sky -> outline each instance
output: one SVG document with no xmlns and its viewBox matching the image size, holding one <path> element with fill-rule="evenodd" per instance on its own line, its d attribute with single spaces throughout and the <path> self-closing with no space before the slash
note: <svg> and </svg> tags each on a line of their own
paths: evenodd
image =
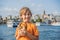
<svg viewBox="0 0 60 40">
<path fill-rule="evenodd" d="M 19 15 L 19 11 L 22 7 L 26 7 L 30 8 L 30 9 L 33 15 L 34 14 L 43 14 L 44 9 L 46 12 L 46 14 L 60 14 L 60 0 L 0 0 L 0 15 L 2 15 L 4 17 L 10 15 L 14 16 Z"/>
</svg>

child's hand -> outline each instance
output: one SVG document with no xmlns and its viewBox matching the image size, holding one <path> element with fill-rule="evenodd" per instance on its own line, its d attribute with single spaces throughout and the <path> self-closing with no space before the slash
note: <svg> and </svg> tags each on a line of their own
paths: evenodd
<svg viewBox="0 0 60 40">
<path fill-rule="evenodd" d="M 26 33 L 21 30 L 18 31 L 18 37 L 17 35 L 16 40 L 20 39 L 18 38 L 25 35 L 24 33 Z"/>
<path fill-rule="evenodd" d="M 21 29 L 20 31 L 19 29 L 19 35 L 21 36 L 25 36 L 26 34 L 26 30 Z"/>
</svg>

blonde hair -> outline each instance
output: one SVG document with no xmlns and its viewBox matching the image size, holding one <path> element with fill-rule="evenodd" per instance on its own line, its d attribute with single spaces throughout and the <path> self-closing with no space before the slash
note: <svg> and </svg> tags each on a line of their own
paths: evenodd
<svg viewBox="0 0 60 40">
<path fill-rule="evenodd" d="M 31 15 L 32 17 L 32 14 L 29 8 L 27 7 L 23 7 L 19 12 L 20 16 L 27 13 L 28 11 Z"/>
</svg>

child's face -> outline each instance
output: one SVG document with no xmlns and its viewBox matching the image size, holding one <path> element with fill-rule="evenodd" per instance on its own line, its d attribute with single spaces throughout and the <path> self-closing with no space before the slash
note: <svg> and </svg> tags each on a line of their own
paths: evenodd
<svg viewBox="0 0 60 40">
<path fill-rule="evenodd" d="M 21 17 L 24 23 L 25 22 L 29 22 L 31 17 L 31 14 L 27 11 L 26 13 L 21 15 Z"/>
</svg>

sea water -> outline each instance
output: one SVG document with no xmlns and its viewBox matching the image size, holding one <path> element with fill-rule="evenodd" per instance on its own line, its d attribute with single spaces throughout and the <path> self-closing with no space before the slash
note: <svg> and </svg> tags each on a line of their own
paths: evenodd
<svg viewBox="0 0 60 40">
<path fill-rule="evenodd" d="M 39 40 L 60 40 L 60 26 L 39 26 L 37 27 L 39 31 Z M 3 25 L 0 25 L 0 40 L 16 40 L 14 34 L 15 36 L 15 33 L 16 27 L 12 28 L 14 27 L 10 28 L 6 26 L 8 25 L 5 24 L 1 24 Z"/>
</svg>

